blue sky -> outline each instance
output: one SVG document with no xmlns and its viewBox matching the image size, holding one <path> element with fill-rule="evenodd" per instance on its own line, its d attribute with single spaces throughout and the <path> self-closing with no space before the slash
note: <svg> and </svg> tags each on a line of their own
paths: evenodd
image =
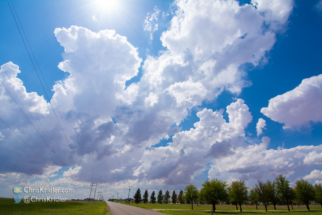
<svg viewBox="0 0 322 215">
<path fill-rule="evenodd" d="M 35 55 L 30 60 L 7 1 L 0 0 L 1 29 L 5 29 L 0 35 L 0 80 L 1 108 L 0 137 L 2 162 L 6 164 L 0 170 L 3 181 L 0 187 L 4 196 L 11 196 L 11 187 L 17 184 L 35 186 L 71 186 L 75 188 L 78 196 L 86 196 L 90 183 L 98 183 L 107 197 L 119 192 L 126 194 L 126 188 L 130 183 L 134 188 L 149 189 L 181 189 L 188 184 L 193 183 L 200 187 L 204 180 L 216 178 L 230 182 L 237 179 L 244 179 L 250 187 L 258 180 L 274 179 L 278 174 L 284 174 L 291 182 L 303 178 L 313 183 L 322 183 L 321 161 L 322 153 L 321 111 L 322 103 L 322 69 L 320 61 L 322 54 L 322 1 L 316 1 L 231 1 L 119 1 L 108 6 L 100 1 L 9 1 L 29 51 Z M 32 60 L 44 78 L 48 99 L 33 67 Z M 245 162 L 248 155 L 257 155 Z"/>
</svg>

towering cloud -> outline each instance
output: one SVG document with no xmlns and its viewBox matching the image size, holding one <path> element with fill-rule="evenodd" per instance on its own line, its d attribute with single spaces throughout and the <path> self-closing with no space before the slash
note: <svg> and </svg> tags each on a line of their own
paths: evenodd
<svg viewBox="0 0 322 215">
<path fill-rule="evenodd" d="M 192 108 L 198 107 L 205 101 L 213 101 L 224 91 L 228 91 L 238 96 L 242 89 L 252 84 L 244 78 L 248 75 L 242 68 L 245 63 L 250 63 L 256 66 L 265 58 L 265 54 L 272 49 L 275 42 L 276 33 L 284 26 L 292 9 L 293 1 L 254 1 L 250 4 L 239 5 L 238 1 L 209 1 L 179 0 L 175 2 L 176 10 L 167 30 L 162 33 L 161 40 L 165 50 L 157 56 L 148 56 L 143 63 L 143 75 L 139 82 L 125 86 L 126 81 L 137 75 L 142 61 L 139 57 L 138 50 L 123 37 L 112 30 L 92 31 L 83 27 L 57 28 L 54 32 L 57 40 L 64 49 L 63 60 L 57 67 L 68 74 L 67 78 L 56 83 L 53 87 L 54 94 L 50 103 L 56 111 L 64 131 L 60 129 L 50 105 L 36 93 L 27 93 L 21 80 L 17 78 L 18 66 L 10 62 L 1 66 L 1 80 L 15 96 L 32 121 L 46 124 L 40 130 L 49 139 L 52 135 L 55 141 L 47 140 L 60 155 L 67 166 L 73 166 L 62 175 L 65 179 L 77 181 L 120 184 L 130 180 L 133 184 L 144 183 L 150 186 L 188 184 L 209 167 L 210 171 L 208 176 L 239 177 L 242 172 L 249 179 L 258 179 L 268 175 L 274 171 L 279 173 L 287 169 L 288 176 L 308 166 L 316 165 L 321 160 L 308 158 L 307 153 L 319 155 L 322 147 L 308 146 L 277 150 L 268 149 L 270 140 L 264 136 L 261 143 L 249 145 L 245 136 L 245 130 L 252 120 L 252 116 L 247 105 L 242 99 L 237 99 L 223 110 L 201 109 L 197 114 L 200 120 L 189 131 L 181 131 L 180 124 L 185 120 Z M 62 166 L 57 159 L 38 137 L 36 133 L 19 112 L 3 87 L 0 87 L 1 117 L 43 156 L 48 163 L 43 163 L 25 146 L 17 145 L 17 138 L 4 125 L 0 123 L 0 147 L 1 159 L 6 159 L 6 166 L 0 166 L 0 172 L 11 176 L 9 172 L 30 174 L 53 173 L 52 166 Z M 306 80 L 293 92 L 283 95 L 281 99 L 272 98 L 268 108 L 263 108 L 262 112 L 267 116 L 288 126 L 301 125 L 315 119 L 320 120 L 318 113 L 312 113 L 293 124 L 289 121 L 283 121 L 281 112 L 286 109 L 293 115 L 292 106 L 297 108 L 319 98 L 321 77 L 317 76 Z M 156 28 L 157 11 L 146 18 L 146 30 L 153 32 Z M 259 136 L 265 126 L 265 122 L 261 118 L 256 128 Z M 155 147 L 163 139 L 169 139 L 169 143 L 162 147 Z M 13 153 L 19 153 L 18 158 L 11 158 Z M 227 121 L 223 114 L 229 116 Z M 67 182 L 60 178 L 62 184 Z M 5 70 L 9 77 L 4 76 Z"/>
</svg>

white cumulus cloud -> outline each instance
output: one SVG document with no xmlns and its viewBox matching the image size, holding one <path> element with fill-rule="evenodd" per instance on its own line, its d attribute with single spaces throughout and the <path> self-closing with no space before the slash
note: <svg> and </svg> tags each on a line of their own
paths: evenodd
<svg viewBox="0 0 322 215">
<path fill-rule="evenodd" d="M 263 129 L 265 129 L 266 123 L 267 122 L 263 119 L 261 118 L 260 117 L 256 125 L 257 136 L 259 136 L 263 133 Z"/>
<path fill-rule="evenodd" d="M 281 95 L 279 95 L 269 100 L 268 107 L 262 108 L 261 111 L 262 113 L 273 120 L 278 122 L 283 123 L 285 128 L 290 128 L 303 126 L 309 124 L 309 122 L 322 122 L 322 113 L 321 109 L 322 105 L 322 74 L 320 75 L 311 77 L 303 80 L 301 84 L 294 89 Z"/>
<path fill-rule="evenodd" d="M 322 179 L 322 171 L 314 169 L 309 175 L 307 175 L 304 177 L 302 178 L 305 180 Z"/>
</svg>

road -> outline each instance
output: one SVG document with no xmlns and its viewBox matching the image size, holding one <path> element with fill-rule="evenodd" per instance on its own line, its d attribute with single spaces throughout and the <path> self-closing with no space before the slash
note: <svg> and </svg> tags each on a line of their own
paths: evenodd
<svg viewBox="0 0 322 215">
<path fill-rule="evenodd" d="M 107 201 L 108 207 L 108 209 L 111 213 L 111 215 L 164 215 L 164 214 L 152 211 L 152 210 L 143 209 L 132 206 L 125 205 L 123 204 L 115 203 Z"/>
</svg>

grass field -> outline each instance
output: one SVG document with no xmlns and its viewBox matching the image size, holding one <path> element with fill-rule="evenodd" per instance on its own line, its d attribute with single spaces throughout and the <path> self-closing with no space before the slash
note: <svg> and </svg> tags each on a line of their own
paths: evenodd
<svg viewBox="0 0 322 215">
<path fill-rule="evenodd" d="M 198 206 L 194 204 L 194 211 L 191 211 L 191 204 L 157 204 L 145 203 L 147 204 L 141 203 L 137 204 L 133 203 L 129 203 L 119 202 L 124 204 L 138 207 L 146 209 L 159 209 L 155 211 L 167 214 L 176 215 L 195 215 L 199 214 L 210 215 L 211 205 L 200 205 Z M 258 206 L 258 210 L 256 210 L 256 207 L 251 205 L 242 205 L 243 214 L 255 215 L 256 214 L 289 214 L 295 215 L 316 214 L 322 214 L 322 209 L 320 205 L 310 205 L 311 212 L 307 212 L 306 206 L 302 205 L 299 207 L 297 206 L 293 206 L 293 210 L 289 212 L 287 210 L 287 206 L 277 206 L 277 210 L 275 211 L 273 206 L 271 205 L 268 206 L 268 212 L 266 213 L 264 206 Z M 240 213 L 234 205 L 216 205 L 216 214 L 233 214 Z"/>
<path fill-rule="evenodd" d="M 23 203 L 23 201 L 18 204 L 14 204 L 14 200 L 12 199 L 0 198 L 0 214 L 10 215 L 31 214 L 41 214 L 50 215 L 54 214 L 65 215 L 81 214 L 86 215 L 92 215 L 96 214 L 101 215 L 111 214 L 107 210 L 106 202 L 98 202 L 100 201 L 92 202 L 75 201 L 59 202 L 39 202 L 27 204 Z"/>
</svg>

